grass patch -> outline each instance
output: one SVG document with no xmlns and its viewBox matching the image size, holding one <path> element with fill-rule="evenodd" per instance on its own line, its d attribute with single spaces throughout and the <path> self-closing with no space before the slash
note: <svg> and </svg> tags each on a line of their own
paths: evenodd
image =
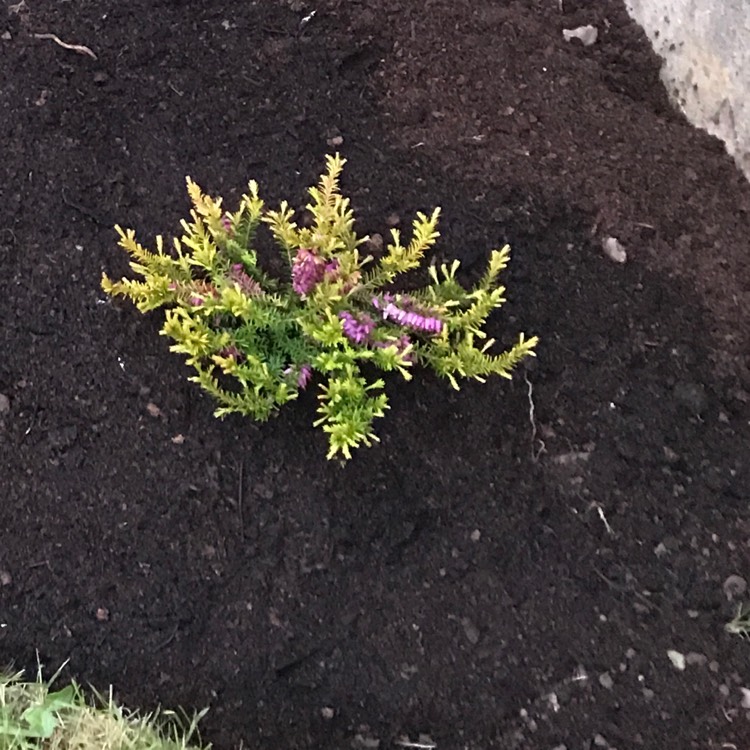
<svg viewBox="0 0 750 750">
<path fill-rule="evenodd" d="M 44 681 L 40 673 L 35 681 L 23 680 L 23 673 L 0 675 L 0 750 L 207 750 L 211 745 L 202 745 L 197 734 L 197 724 L 205 710 L 191 718 L 172 711 L 164 710 L 145 715 L 123 708 L 114 702 L 111 691 L 106 698 L 95 693 L 90 700 L 75 682 L 55 691 L 51 688 L 59 672 L 50 681 Z"/>
</svg>

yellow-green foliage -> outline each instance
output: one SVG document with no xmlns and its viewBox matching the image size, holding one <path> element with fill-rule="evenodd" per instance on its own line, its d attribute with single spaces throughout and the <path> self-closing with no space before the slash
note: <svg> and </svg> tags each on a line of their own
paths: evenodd
<svg viewBox="0 0 750 750">
<path fill-rule="evenodd" d="M 142 278 L 112 281 L 104 274 L 101 285 L 108 294 L 129 297 L 142 312 L 166 307 L 162 333 L 173 340 L 171 350 L 184 355 L 197 374 L 193 378 L 218 401 L 217 417 L 236 411 L 264 421 L 281 405 L 296 398 L 314 371 L 321 375 L 318 422 L 329 438 L 329 457 L 351 458 L 351 449 L 377 440 L 371 423 L 389 407 L 382 378 L 368 382 L 360 367 L 368 361 L 384 371 L 396 371 L 409 380 L 414 364 L 428 365 L 458 389 L 458 378 L 509 377 L 514 366 L 533 352 L 537 339 L 522 336 L 510 350 L 494 355 L 483 328 L 490 313 L 504 303 L 504 288 L 497 280 L 509 261 L 509 247 L 491 252 L 487 271 L 474 288 L 467 290 L 455 279 L 460 262 L 429 269 L 429 284 L 404 294 L 387 291 L 399 275 L 418 268 L 437 239 L 438 208 L 428 216 L 419 212 L 413 223 L 411 240 L 405 245 L 395 229 L 381 259 L 360 255 L 360 248 L 369 238 L 357 236 L 349 200 L 340 194 L 339 181 L 344 162 L 337 154 L 327 158 L 327 170 L 310 192 L 311 226 L 300 227 L 290 206 L 283 201 L 278 210 L 267 210 L 253 181 L 235 213 L 224 212 L 221 199 L 210 198 L 188 177 L 187 184 L 193 207 L 188 221 L 182 221 L 183 234 L 167 252 L 162 238 L 157 236 L 155 253 L 137 243 L 134 232 L 117 227 L 121 247 L 129 254 L 131 269 Z M 262 223 L 268 226 L 287 263 L 287 278 L 271 278 L 261 268 L 255 248 L 255 235 Z"/>
</svg>

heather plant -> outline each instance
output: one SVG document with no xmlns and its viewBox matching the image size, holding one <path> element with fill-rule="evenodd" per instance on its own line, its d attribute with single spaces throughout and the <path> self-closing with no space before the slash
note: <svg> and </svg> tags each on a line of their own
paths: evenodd
<svg viewBox="0 0 750 750">
<path fill-rule="evenodd" d="M 219 418 L 235 411 L 263 421 L 300 393 L 316 377 L 319 381 L 319 417 L 315 423 L 329 435 L 328 459 L 339 455 L 349 460 L 353 448 L 377 441 L 372 422 L 389 408 L 384 379 L 370 375 L 373 371 L 396 372 L 409 381 L 416 365 L 430 367 L 458 390 L 461 377 L 483 380 L 494 374 L 508 379 L 514 366 L 532 353 L 538 340 L 520 335 L 516 344 L 497 355 L 490 350 L 495 342 L 483 330 L 488 315 L 504 303 L 504 288 L 497 279 L 509 260 L 509 247 L 491 252 L 486 272 L 471 290 L 464 288 L 456 279 L 459 262 L 429 267 L 429 284 L 406 292 L 393 290 L 396 277 L 420 267 L 425 254 L 437 241 L 438 208 L 429 215 L 418 213 L 407 245 L 395 228 L 380 259 L 360 253 L 368 238 L 356 236 L 350 201 L 339 192 L 339 179 L 345 161 L 337 155 L 327 157 L 327 169 L 316 186 L 309 189 L 309 226 L 300 226 L 286 201 L 276 210 L 267 209 L 253 180 L 235 212 L 224 211 L 221 199 L 210 198 L 188 177 L 186 186 L 193 205 L 189 221 L 182 221 L 183 235 L 168 251 L 159 235 L 154 253 L 137 243 L 134 232 L 116 227 L 122 248 L 131 256 L 130 268 L 143 279 L 112 281 L 104 274 L 101 285 L 107 294 L 129 297 L 141 312 L 165 307 L 165 321 L 161 332 L 173 340 L 171 350 L 185 355 L 196 373 L 192 378 L 217 400 Z M 256 247 L 256 233 L 265 224 L 282 253 L 286 270 L 281 278 L 262 269 Z"/>
</svg>

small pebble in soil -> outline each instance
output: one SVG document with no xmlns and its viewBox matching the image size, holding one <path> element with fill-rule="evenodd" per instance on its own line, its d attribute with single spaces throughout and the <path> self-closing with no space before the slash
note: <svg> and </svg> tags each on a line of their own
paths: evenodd
<svg viewBox="0 0 750 750">
<path fill-rule="evenodd" d="M 472 542 L 478 542 L 481 538 L 481 531 L 477 529 L 475 529 L 475 530 L 471 532 L 470 538 Z"/>
<path fill-rule="evenodd" d="M 750 709 L 750 689 L 741 686 L 740 690 L 742 694 L 741 706 L 746 709 Z"/>
<path fill-rule="evenodd" d="M 0 415 L 8 413 L 10 409 L 10 401 L 8 397 L 4 394 L 0 394 Z"/>
<path fill-rule="evenodd" d="M 335 713 L 333 708 L 327 706 L 322 708 L 320 712 L 323 719 L 330 720 L 334 718 Z"/>
<path fill-rule="evenodd" d="M 593 742 L 596 747 L 608 747 L 609 744 L 605 737 L 600 734 L 596 734 L 594 738 Z"/>
<path fill-rule="evenodd" d="M 381 252 L 384 246 L 384 241 L 382 235 L 377 232 L 369 237 L 368 246 L 373 252 Z"/>
<path fill-rule="evenodd" d="M 688 409 L 697 416 L 704 415 L 708 407 L 708 400 L 704 386 L 698 383 L 694 383 L 682 381 L 676 384 L 673 389 L 673 396 L 677 402 Z"/>
<path fill-rule="evenodd" d="M 110 613 L 108 609 L 103 607 L 96 608 L 95 616 L 98 622 L 107 622 L 110 618 Z"/>
<path fill-rule="evenodd" d="M 401 221 L 399 214 L 392 212 L 386 219 L 386 223 L 390 228 L 394 228 L 400 225 Z"/>
<path fill-rule="evenodd" d="M 0 570 L 0 586 L 9 586 L 12 584 L 13 580 L 11 575 L 8 571 L 4 570 Z"/>
<path fill-rule="evenodd" d="M 607 237 L 602 240 L 602 249 L 607 257 L 614 262 L 622 264 L 627 261 L 627 254 L 624 248 L 616 238 L 612 237 Z"/>
<path fill-rule="evenodd" d="M 685 657 L 686 665 L 697 666 L 705 666 L 708 662 L 708 658 L 704 654 L 695 652 L 689 652 Z"/>
<path fill-rule="evenodd" d="M 742 597 L 747 590 L 747 583 L 744 578 L 736 574 L 732 574 L 725 580 L 722 586 L 725 595 L 729 601 Z"/>
<path fill-rule="evenodd" d="M 562 33 L 565 40 L 569 42 L 574 39 L 578 39 L 584 47 L 592 46 L 597 41 L 598 35 L 598 31 L 596 27 L 591 25 L 585 25 L 572 29 L 564 29 Z"/>
<path fill-rule="evenodd" d="M 369 735 L 359 733 L 354 736 L 351 745 L 356 750 L 377 750 L 381 744 L 380 740 Z"/>
<path fill-rule="evenodd" d="M 649 701 L 653 699 L 655 694 L 653 690 L 649 688 L 644 687 L 642 690 L 642 694 L 645 700 Z"/>
<path fill-rule="evenodd" d="M 156 418 L 161 417 L 162 413 L 159 407 L 152 402 L 148 402 L 146 406 L 146 410 L 151 417 Z"/>
<path fill-rule="evenodd" d="M 609 673 L 605 672 L 599 676 L 599 682 L 601 686 L 608 690 L 612 689 L 614 685 L 613 679 Z"/>
<path fill-rule="evenodd" d="M 461 621 L 466 637 L 472 645 L 476 645 L 479 641 L 480 637 L 480 632 L 477 627 L 469 618 L 465 617 Z"/>
<path fill-rule="evenodd" d="M 667 463 L 671 464 L 675 464 L 679 462 L 680 458 L 679 454 L 672 449 L 668 446 L 664 444 L 663 451 L 664 457 Z"/>
<path fill-rule="evenodd" d="M 667 655 L 674 667 L 680 671 L 684 671 L 686 667 L 686 663 L 685 656 L 681 653 L 675 650 L 668 650 Z"/>
<path fill-rule="evenodd" d="M 259 497 L 264 500 L 271 500 L 274 496 L 274 492 L 273 488 L 265 484 L 259 482 L 253 486 L 252 492 L 255 496 Z"/>
</svg>

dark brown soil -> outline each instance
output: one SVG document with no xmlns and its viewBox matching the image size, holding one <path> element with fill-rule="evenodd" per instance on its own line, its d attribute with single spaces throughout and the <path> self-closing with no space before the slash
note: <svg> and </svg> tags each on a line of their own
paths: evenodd
<svg viewBox="0 0 750 750">
<path fill-rule="evenodd" d="M 0 391 L 10 402 L 0 417 L 0 661 L 34 670 L 37 654 L 49 672 L 69 658 L 68 675 L 115 693 L 131 706 L 211 706 L 203 734 L 220 748 L 391 748 L 399 737 L 426 734 L 441 748 L 747 748 L 750 734 L 741 688 L 750 688 L 749 644 L 723 630 L 735 607 L 721 585 L 731 574 L 750 579 L 750 377 L 748 373 L 750 189 L 718 142 L 693 128 L 668 106 L 648 44 L 615 0 L 593 3 L 473 0 L 198 3 L 152 0 L 27 3 L 0 19 L 0 272 Z M 186 210 L 185 174 L 231 202 L 254 177 L 270 200 L 302 201 L 336 135 L 349 162 L 344 182 L 365 232 L 382 232 L 394 210 L 404 220 L 439 203 L 444 217 L 439 255 L 462 259 L 467 277 L 477 274 L 492 246 L 513 243 L 508 305 L 491 326 L 500 337 L 522 330 L 542 336 L 539 359 L 513 380 L 452 390 L 429 375 L 412 384 L 392 383 L 392 411 L 380 426 L 381 446 L 362 450 L 346 468 L 324 461 L 325 438 L 312 429 L 313 395 L 264 426 L 237 418 L 220 422 L 158 332 L 159 319 L 103 300 L 99 274 L 126 271 L 111 225 L 134 226 L 142 237 L 175 231 Z M 562 28 L 596 23 L 600 40 L 591 48 L 562 41 Z M 629 253 L 625 265 L 609 261 L 599 245 L 606 235 L 618 237 Z M 38 32 L 92 48 L 97 60 L 32 34 Z M 691 656 L 684 672 L 669 662 L 669 649 Z"/>
</svg>

